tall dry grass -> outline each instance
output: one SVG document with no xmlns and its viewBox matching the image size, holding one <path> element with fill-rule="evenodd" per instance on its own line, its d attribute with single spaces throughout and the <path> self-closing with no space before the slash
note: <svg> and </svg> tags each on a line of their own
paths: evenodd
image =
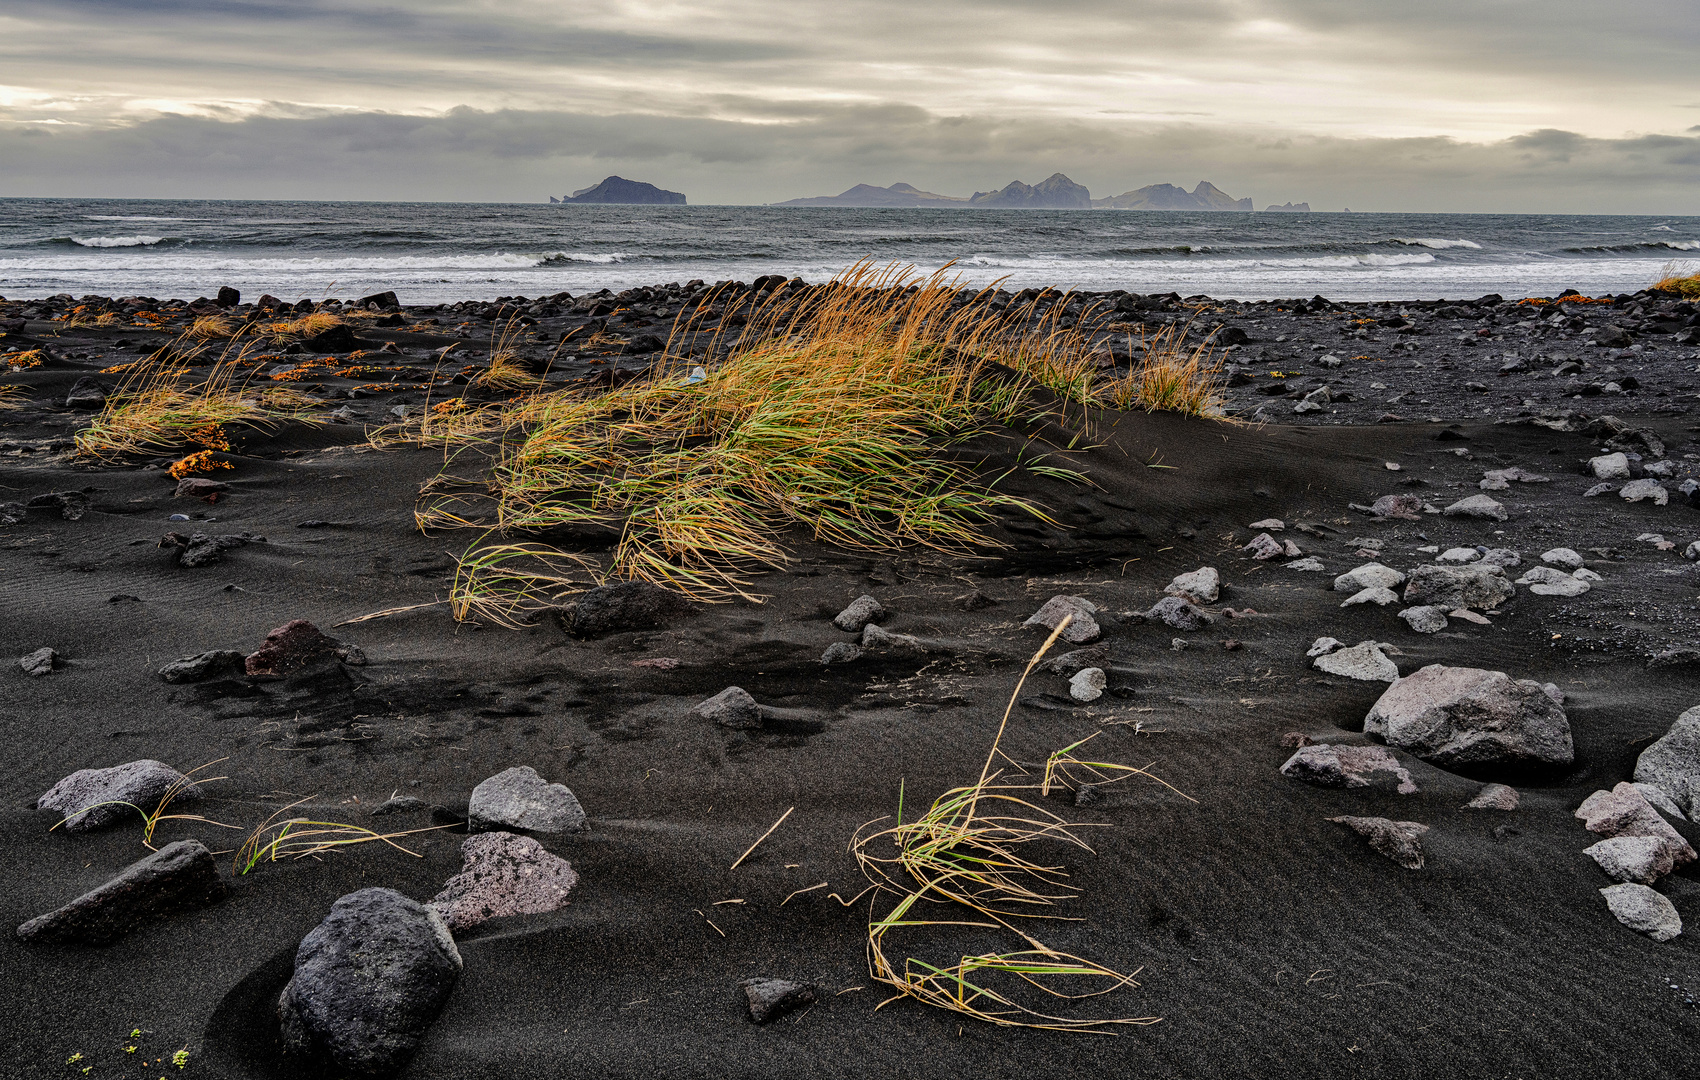
<svg viewBox="0 0 1700 1080">
<path fill-rule="evenodd" d="M 1147 365 L 1134 379 L 1099 385 L 1090 311 L 1075 319 L 1057 295 L 1006 307 L 992 303 L 993 291 L 968 292 L 946 276 L 863 263 L 820 288 L 712 298 L 679 317 L 665 355 L 644 379 L 607 392 L 537 394 L 503 406 L 428 412 L 420 423 L 448 447 L 483 442 L 496 459 L 488 491 L 433 494 L 417 515 L 421 527 L 477 525 L 491 529 L 490 545 L 475 544 L 463 560 L 456 610 L 469 611 L 523 591 L 515 564 L 537 554 L 509 542 L 513 535 L 565 526 L 604 525 L 619 531 L 608 575 L 665 585 L 704 601 L 754 597 L 749 572 L 787 562 L 786 535 L 799 526 L 815 539 L 857 551 L 888 552 L 916 544 L 958 554 L 994 546 L 986 527 L 999 509 L 1045 516 L 1042 508 L 998 492 L 996 482 L 951 459 L 950 445 L 1039 412 L 1085 415 L 1081 406 L 1111 404 L 1209 413 L 1217 408 L 1208 345 L 1186 351 L 1181 332 L 1149 342 Z M 554 582 L 564 575 L 541 569 L 539 581 Z"/>
<path fill-rule="evenodd" d="M 1658 291 L 1670 293 L 1692 299 L 1700 299 L 1700 271 L 1696 271 L 1693 267 L 1672 261 L 1666 264 L 1661 271 L 1661 278 L 1651 287 Z"/>
</svg>

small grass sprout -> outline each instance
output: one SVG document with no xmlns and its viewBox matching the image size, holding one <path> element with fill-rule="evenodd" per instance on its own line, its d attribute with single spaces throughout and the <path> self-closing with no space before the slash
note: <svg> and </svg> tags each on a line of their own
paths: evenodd
<svg viewBox="0 0 1700 1080">
<path fill-rule="evenodd" d="M 279 820 L 279 816 L 316 797 L 307 796 L 279 809 L 249 835 L 235 853 L 233 872 L 240 877 L 247 874 L 263 863 L 274 863 L 282 860 L 315 857 L 327 852 L 363 843 L 380 842 L 417 858 L 423 856 L 396 843 L 396 838 L 453 827 L 444 825 L 384 834 L 358 826 L 330 821 L 320 821 L 304 817 L 295 817 Z"/>
<path fill-rule="evenodd" d="M 1028 675 L 1069 623 L 1066 618 L 1034 655 L 1016 685 L 977 782 L 944 792 L 916 819 L 904 822 L 901 791 L 896 824 L 874 832 L 865 824 L 851 839 L 850 849 L 875 891 L 866 934 L 870 976 L 898 991 L 878 1007 L 906 997 L 995 1025 L 1112 1035 L 1120 1026 L 1156 1024 L 1158 1017 L 1074 1018 L 1041 1011 L 1010 995 L 1023 985 L 1060 1000 L 1081 1000 L 1133 985 L 1137 970 L 1125 973 L 1049 946 L 1022 928 L 1022 920 L 1063 918 L 1047 910 L 1078 896 L 1065 885 L 1063 867 L 1032 862 L 1020 853 L 1022 845 L 1049 840 L 1091 851 L 1075 832 L 1079 827 L 1021 797 L 1024 792 L 1048 794 L 1054 786 L 1109 783 L 1136 775 L 1158 780 L 1144 768 L 1081 760 L 1073 754 L 1087 739 L 1049 755 L 1040 784 L 1007 784 L 1000 762 L 1021 769 L 1001 748 L 1010 713 Z M 960 927 L 1008 931 L 1026 946 L 1007 952 L 961 956 L 955 963 L 935 964 L 911 955 L 896 963 L 887 950 L 890 939 L 905 930 Z M 945 917 L 923 918 L 923 904 L 955 909 Z M 1070 993 L 1055 986 L 1059 979 L 1072 986 L 1100 984 L 1096 989 Z M 878 914 L 882 897 L 897 897 L 885 914 Z M 888 841 L 896 853 L 886 854 L 875 844 Z"/>
</svg>

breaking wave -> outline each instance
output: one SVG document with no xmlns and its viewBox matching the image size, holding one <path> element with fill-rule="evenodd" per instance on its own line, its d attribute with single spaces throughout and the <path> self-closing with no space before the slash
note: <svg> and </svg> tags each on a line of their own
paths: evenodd
<svg viewBox="0 0 1700 1080">
<path fill-rule="evenodd" d="M 1421 238 L 1413 238 L 1395 237 L 1389 242 L 1412 246 L 1419 246 L 1432 249 L 1442 249 L 1463 248 L 1480 250 L 1482 245 L 1473 241 L 1465 239 Z"/>
<path fill-rule="evenodd" d="M 152 235 L 134 235 L 111 237 L 100 236 L 92 237 L 69 237 L 71 242 L 79 246 L 93 248 L 115 248 L 153 246 L 164 241 L 167 237 Z"/>
</svg>

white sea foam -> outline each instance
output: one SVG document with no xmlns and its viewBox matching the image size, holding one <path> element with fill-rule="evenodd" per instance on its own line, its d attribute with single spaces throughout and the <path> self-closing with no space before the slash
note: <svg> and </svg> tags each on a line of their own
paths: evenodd
<svg viewBox="0 0 1700 1080">
<path fill-rule="evenodd" d="M 1413 246 L 1419 246 L 1434 249 L 1450 249 L 1454 248 L 1481 249 L 1481 244 L 1465 239 L 1425 238 L 1415 238 L 1393 237 L 1390 242 Z"/>
<path fill-rule="evenodd" d="M 184 218 L 147 215 L 84 215 L 84 220 L 103 221 L 139 221 L 162 222 L 181 222 L 189 220 Z"/>
<path fill-rule="evenodd" d="M 107 237 L 103 236 L 91 237 L 71 237 L 72 242 L 80 246 L 92 248 L 117 248 L 151 246 L 162 242 L 166 237 L 151 235 L 133 235 L 129 236 Z"/>
<path fill-rule="evenodd" d="M 1686 251 L 1695 250 L 1700 250 L 1700 241 L 1663 241 L 1661 245 L 1667 248 Z"/>
</svg>

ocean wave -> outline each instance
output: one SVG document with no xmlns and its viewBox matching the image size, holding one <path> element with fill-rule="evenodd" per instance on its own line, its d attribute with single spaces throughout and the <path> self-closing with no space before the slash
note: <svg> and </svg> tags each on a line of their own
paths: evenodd
<svg viewBox="0 0 1700 1080">
<path fill-rule="evenodd" d="M 99 221 L 139 221 L 162 222 L 183 222 L 189 220 L 184 218 L 147 215 L 84 215 L 84 220 Z"/>
<path fill-rule="evenodd" d="M 622 262 L 629 257 L 623 253 L 602 253 L 598 254 L 569 252 L 553 252 L 537 260 L 536 265 L 542 266 L 581 263 L 599 264 L 604 265 Z"/>
<path fill-rule="evenodd" d="M 1389 242 L 1412 246 L 1419 246 L 1432 249 L 1442 249 L 1463 248 L 1480 250 L 1482 246 L 1478 243 L 1465 239 L 1423 238 L 1415 238 L 1393 237 Z"/>
<path fill-rule="evenodd" d="M 95 237 L 69 237 L 70 242 L 79 246 L 93 248 L 121 248 L 157 245 L 168 238 L 155 235 L 133 235 L 112 237 L 99 236 Z"/>
<path fill-rule="evenodd" d="M 1660 245 L 1670 249 L 1687 251 L 1696 250 L 1700 250 L 1700 241 L 1663 241 Z"/>
<path fill-rule="evenodd" d="M 1570 247 L 1563 249 L 1567 252 L 1582 254 L 1600 252 L 1629 252 L 1653 249 L 1682 250 L 1700 250 L 1700 241 L 1657 240 L 1653 241 L 1634 241 L 1617 244 L 1605 244 Z"/>
</svg>

